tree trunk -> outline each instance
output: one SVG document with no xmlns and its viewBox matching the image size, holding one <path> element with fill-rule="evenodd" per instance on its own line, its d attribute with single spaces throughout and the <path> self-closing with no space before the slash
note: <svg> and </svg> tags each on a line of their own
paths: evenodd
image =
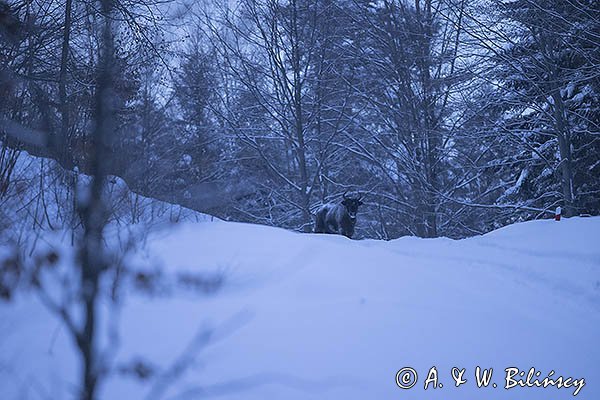
<svg viewBox="0 0 600 400">
<path fill-rule="evenodd" d="M 66 0 L 65 7 L 65 12 L 61 61 L 59 76 L 59 88 L 58 86 L 61 121 L 61 127 L 57 139 L 54 144 L 57 148 L 57 154 L 61 160 L 61 163 L 70 169 L 73 165 L 72 158 L 69 149 L 69 131 L 70 127 L 69 108 L 67 101 L 67 66 L 69 57 L 71 24 L 72 16 L 72 0 Z"/>
<path fill-rule="evenodd" d="M 301 71 L 298 27 L 297 10 L 297 5 L 296 1 L 292 1 L 292 19 L 293 35 L 292 42 L 293 70 L 294 94 L 295 134 L 298 142 L 296 151 L 300 177 L 300 200 L 301 200 L 304 231 L 310 232 L 311 228 L 310 224 L 311 220 L 309 208 L 308 179 L 308 175 L 305 152 L 305 144 L 303 120 Z"/>
<path fill-rule="evenodd" d="M 564 102 L 558 90 L 554 90 L 552 96 L 554 103 L 554 117 L 556 133 L 559 147 L 561 179 L 560 177 L 563 199 L 564 203 L 563 208 L 563 215 L 567 217 L 572 216 L 576 214 L 576 207 L 574 203 L 573 180 L 571 145 L 570 134 L 566 119 Z"/>
</svg>

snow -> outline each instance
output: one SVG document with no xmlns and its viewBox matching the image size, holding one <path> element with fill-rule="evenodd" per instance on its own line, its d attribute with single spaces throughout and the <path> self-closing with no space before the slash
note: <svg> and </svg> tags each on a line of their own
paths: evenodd
<svg viewBox="0 0 600 400">
<path fill-rule="evenodd" d="M 515 184 L 507 189 L 502 196 L 501 199 L 512 195 L 519 192 L 520 188 L 522 187 L 523 183 L 527 178 L 529 174 L 529 172 L 528 168 L 523 168 L 525 169 L 522 169 L 517 180 Z"/>
<path fill-rule="evenodd" d="M 556 375 L 586 380 L 577 398 L 600 399 L 600 300 L 600 217 L 534 221 L 517 224 L 480 236 L 462 240 L 403 238 L 387 242 L 371 240 L 355 241 L 332 235 L 301 234 L 270 227 L 220 221 L 180 222 L 152 232 L 127 261 L 131 265 L 161 270 L 165 277 L 183 273 L 223 274 L 223 289 L 209 296 L 180 291 L 151 295 L 130 291 L 119 317 L 121 337 L 116 360 L 121 364 L 141 360 L 158 372 L 145 382 L 113 374 L 101 388 L 100 399 L 129 399 L 150 398 L 187 399 L 217 396 L 221 399 L 547 399 L 572 399 L 574 388 L 504 388 L 504 368 L 517 367 L 526 372 L 534 366 L 543 379 L 553 369 Z M 0 303 L 0 399 L 74 398 L 77 381 L 77 359 L 65 330 L 29 293 L 22 293 L 11 303 Z M 418 372 L 419 382 L 410 390 L 399 389 L 394 382 L 397 370 L 411 366 Z M 493 380 L 499 388 L 477 388 L 473 374 L 476 367 L 494 368 Z M 431 366 L 436 366 L 443 388 L 423 390 L 424 381 Z M 455 388 L 450 373 L 452 367 L 466 368 L 467 383 Z M 176 361 L 187 367 L 174 378 L 166 372 Z"/>
</svg>

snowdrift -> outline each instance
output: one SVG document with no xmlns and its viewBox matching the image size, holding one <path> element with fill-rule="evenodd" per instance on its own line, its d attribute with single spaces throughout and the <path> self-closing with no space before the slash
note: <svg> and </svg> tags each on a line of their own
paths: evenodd
<svg viewBox="0 0 600 400">
<path fill-rule="evenodd" d="M 505 387 L 506 368 L 516 367 L 526 375 L 534 367 L 538 377 L 585 379 L 576 399 L 600 399 L 600 245 L 600 217 L 519 223 L 481 236 L 463 240 L 403 238 L 388 242 L 368 240 L 355 241 L 339 236 L 292 233 L 281 229 L 219 221 L 183 222 L 153 232 L 127 261 L 134 265 L 146 265 L 163 274 L 190 273 L 217 274 L 223 277 L 222 288 L 209 295 L 195 295 L 190 292 L 138 293 L 132 288 L 118 317 L 120 338 L 114 362 L 115 370 L 100 390 L 101 399 L 296 399 L 572 399 L 576 388 Z M 29 293 L 22 293 L 13 302 L 0 304 L 0 399 L 75 399 L 79 361 L 64 327 Z M 410 366 L 418 375 L 414 388 L 402 389 L 396 384 L 396 372 Z M 494 369 L 489 387 L 477 388 L 475 368 Z M 452 368 L 464 369 L 465 383 L 456 388 Z M 435 365 L 438 379 L 425 390 L 424 383 Z M 138 365 L 137 374 L 127 374 L 127 365 Z"/>
</svg>

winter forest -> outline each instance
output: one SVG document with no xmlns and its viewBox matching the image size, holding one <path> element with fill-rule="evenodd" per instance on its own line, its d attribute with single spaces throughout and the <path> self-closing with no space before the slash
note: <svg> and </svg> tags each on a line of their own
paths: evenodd
<svg viewBox="0 0 600 400">
<path fill-rule="evenodd" d="M 5 203 L 14 191 L 35 191 L 48 184 L 63 197 L 61 215 L 72 215 L 71 191 L 78 174 L 94 175 L 95 161 L 104 165 L 102 174 L 118 176 L 137 194 L 178 204 L 222 218 L 310 231 L 315 208 L 348 190 L 366 197 L 356 233 L 361 237 L 391 239 L 406 235 L 461 238 L 483 233 L 515 221 L 551 217 L 558 205 L 566 216 L 600 213 L 600 141 L 599 136 L 600 6 L 593 0 L 527 1 L 368 1 L 356 0 L 191 2 L 177 1 L 66 1 L 12 1 L 0 3 L 2 144 L 0 163 L 0 192 Z M 27 181 L 13 176 L 15 161 L 23 150 L 50 159 Z M 109 125 L 99 139 L 97 119 Z M 99 97 L 105 90 L 111 98 L 100 108 Z M 70 223 L 63 218 L 51 224 Z"/>
<path fill-rule="evenodd" d="M 288 386 L 311 386 L 276 374 L 185 393 L 177 397 L 171 391 L 193 363 L 190 354 L 245 324 L 237 319 L 168 342 L 191 346 L 170 364 L 158 355 L 154 364 L 146 359 L 117 355 L 120 333 L 142 329 L 110 323 L 124 310 L 124 295 L 134 292 L 145 298 L 165 298 L 175 294 L 204 301 L 218 291 L 237 285 L 235 265 L 226 255 L 270 266 L 254 270 L 258 277 L 284 274 L 274 265 L 297 265 L 284 257 L 322 257 L 339 277 L 346 274 L 334 254 L 354 254 L 356 261 L 348 282 L 368 282 L 374 275 L 359 275 L 359 260 L 388 260 L 395 265 L 411 265 L 397 249 L 380 247 L 384 241 L 425 238 L 475 239 L 487 244 L 486 232 L 508 240 L 512 252 L 523 236 L 534 250 L 521 249 L 535 282 L 562 282 L 554 286 L 594 311 L 577 321 L 598 322 L 598 254 L 584 243 L 597 235 L 600 210 L 600 1 L 589 0 L 0 0 L 0 303 L 10 304 L 30 292 L 59 324 L 79 360 L 65 398 L 41 389 L 3 393 L 14 399 L 128 398 L 133 389 L 102 392 L 116 371 L 146 385 L 148 399 L 183 399 L 253 387 L 255 381 L 285 381 Z M 551 233 L 533 229 L 521 236 L 508 225 L 524 222 L 534 228 L 554 218 L 559 206 L 569 230 L 554 231 L 549 240 L 573 240 L 572 260 L 586 266 L 579 280 L 542 267 L 536 256 L 556 247 L 531 240 Z M 321 206 L 347 198 L 361 199 L 352 245 L 345 253 L 335 237 L 326 237 L 327 247 L 312 236 L 317 214 Z M 427 257 L 439 252 L 467 278 L 484 272 L 463 272 L 462 264 L 477 265 L 484 258 L 506 258 L 499 248 L 467 262 L 453 245 L 425 248 L 427 241 L 395 242 L 420 255 L 414 261 L 428 267 Z M 162 244 L 150 234 L 180 220 L 211 221 L 215 219 L 261 226 L 220 225 L 167 236 Z M 165 264 L 185 264 L 194 259 L 217 269 L 166 271 L 155 268 L 151 254 L 167 257 Z M 581 343 L 591 343 L 597 328 L 581 327 Z M 0 387 L 10 380 L 9 369 L 0 356 Z M 226 301 L 213 309 L 217 320 L 232 311 Z M 264 243 L 267 239 L 280 252 L 254 254 Z M 48 322 L 52 342 L 61 347 L 62 334 Z M 297 398 L 289 394 L 261 394 L 255 398 Z M 451 275 L 440 275 L 449 286 L 462 284 Z M 389 293 L 377 283 L 369 294 Z M 429 286 L 402 287 L 403 294 Z M 220 369 L 207 367 L 219 382 Z M 142 257 L 142 243 L 154 250 Z M 347 395 L 299 398 L 353 398 Z M 255 327 L 255 337 L 271 337 Z M 384 374 L 394 373 L 401 365 L 394 364 Z M 366 293 L 357 304 L 370 305 Z M 294 254 L 296 246 L 314 249 Z M 534 325 L 552 331 L 554 325 Z M 0 355 L 5 339 L 0 333 Z"/>
</svg>

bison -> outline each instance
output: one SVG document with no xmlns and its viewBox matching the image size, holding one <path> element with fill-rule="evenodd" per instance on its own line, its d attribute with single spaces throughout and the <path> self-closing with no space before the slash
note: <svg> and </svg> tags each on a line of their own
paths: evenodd
<svg viewBox="0 0 600 400">
<path fill-rule="evenodd" d="M 325 204 L 320 207 L 316 214 L 314 233 L 320 233 L 340 234 L 350 238 L 353 236 L 356 222 L 356 216 L 359 206 L 363 204 L 361 194 L 357 197 L 347 197 L 347 190 L 343 195 L 343 199 L 341 203 L 336 204 L 330 203 Z"/>
</svg>

